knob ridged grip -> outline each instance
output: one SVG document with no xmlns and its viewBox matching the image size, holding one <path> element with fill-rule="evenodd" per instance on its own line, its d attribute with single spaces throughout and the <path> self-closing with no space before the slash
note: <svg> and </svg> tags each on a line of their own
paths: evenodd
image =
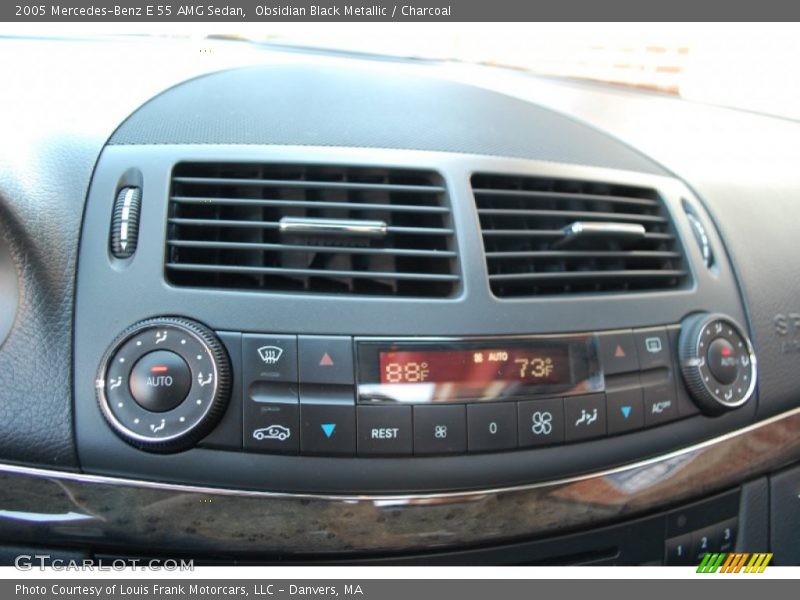
<svg viewBox="0 0 800 600">
<path fill-rule="evenodd" d="M 189 449 L 212 430 L 224 412 L 230 396 L 231 380 L 230 362 L 224 347 L 213 331 L 200 323 L 181 317 L 159 317 L 142 321 L 128 328 L 116 338 L 103 357 L 98 373 L 96 391 L 101 412 L 117 435 L 130 444 L 142 450 L 165 453 Z M 181 358 L 189 370 L 190 382 L 188 392 L 185 372 L 173 373 L 169 370 L 182 361 L 157 360 L 174 354 Z M 173 401 L 155 409 L 156 401 L 164 392 L 173 394 Z M 149 392 L 150 403 L 143 401 L 143 389 Z M 131 387 L 131 377 L 135 370 L 136 384 Z M 179 393 L 176 401 L 173 393 Z"/>
</svg>

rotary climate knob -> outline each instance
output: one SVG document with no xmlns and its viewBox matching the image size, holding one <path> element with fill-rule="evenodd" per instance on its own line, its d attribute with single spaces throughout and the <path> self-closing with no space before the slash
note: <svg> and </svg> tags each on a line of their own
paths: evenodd
<svg viewBox="0 0 800 600">
<path fill-rule="evenodd" d="M 97 378 L 97 398 L 103 415 L 117 434 L 127 442 L 141 449 L 156 452 L 173 452 L 186 449 L 210 432 L 224 412 L 230 393 L 230 366 L 228 357 L 221 343 L 214 333 L 203 325 L 183 318 L 164 317 L 142 321 L 129 328 L 118 337 L 105 354 Z"/>
<path fill-rule="evenodd" d="M 743 405 L 752 397 L 756 382 L 756 358 L 750 341 L 739 325 L 728 316 L 716 314 L 697 314 L 687 318 L 682 325 L 679 348 L 682 375 L 693 398 L 704 412 L 711 415 L 717 415 Z"/>
</svg>

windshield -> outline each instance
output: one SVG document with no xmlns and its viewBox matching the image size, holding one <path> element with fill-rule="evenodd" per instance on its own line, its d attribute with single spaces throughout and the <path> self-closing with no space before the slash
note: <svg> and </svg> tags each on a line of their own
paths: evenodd
<svg viewBox="0 0 800 600">
<path fill-rule="evenodd" d="M 793 23 L 742 24 L 704 23 L 460 23 L 301 23 L 192 24 L 126 25 L 80 24 L 70 29 L 68 35 L 143 34 L 160 38 L 227 38 L 263 44 L 442 61 L 454 61 L 518 69 L 540 75 L 575 78 L 674 95 L 692 101 L 736 108 L 800 120 L 800 84 L 796 75 L 800 46 L 800 26 Z M 43 24 L 17 26 L 10 34 L 66 35 L 60 24 Z"/>
<path fill-rule="evenodd" d="M 320 26 L 306 23 L 277 25 L 271 32 L 245 31 L 250 39 L 277 43 L 428 59 L 451 60 L 516 68 L 544 75 L 585 79 L 671 94 L 693 101 L 728 106 L 800 120 L 800 87 L 796 73 L 800 47 L 800 26 L 794 24 L 534 23 L 419 24 L 412 27 L 389 24 Z"/>
</svg>

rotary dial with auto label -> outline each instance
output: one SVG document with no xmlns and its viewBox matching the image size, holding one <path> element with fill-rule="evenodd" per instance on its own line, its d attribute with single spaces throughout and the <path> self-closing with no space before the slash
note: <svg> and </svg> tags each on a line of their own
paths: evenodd
<svg viewBox="0 0 800 600">
<path fill-rule="evenodd" d="M 699 314 L 688 317 L 683 323 L 679 343 L 681 370 L 690 393 L 702 410 L 708 414 L 716 415 L 743 405 L 751 398 L 755 390 L 756 378 L 756 357 L 750 341 L 742 328 L 730 317 L 717 314 Z"/>
<path fill-rule="evenodd" d="M 96 383 L 97 398 L 103 415 L 117 434 L 129 443 L 141 449 L 156 452 L 174 452 L 190 448 L 211 430 L 224 412 L 230 392 L 230 367 L 228 357 L 220 341 L 210 329 L 193 321 L 176 317 L 164 317 L 143 321 L 134 325 L 121 334 L 108 350 L 101 364 Z"/>
</svg>

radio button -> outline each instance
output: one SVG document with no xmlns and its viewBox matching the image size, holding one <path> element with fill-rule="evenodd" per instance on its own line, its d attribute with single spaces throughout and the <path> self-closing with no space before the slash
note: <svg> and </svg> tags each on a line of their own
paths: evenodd
<svg viewBox="0 0 800 600">
<path fill-rule="evenodd" d="M 638 387 L 629 389 L 611 390 L 606 392 L 606 399 L 608 419 L 608 431 L 610 435 L 642 429 L 644 425 L 644 409 L 642 388 Z"/>
<path fill-rule="evenodd" d="M 517 447 L 517 410 L 516 403 L 506 402 L 502 403 L 482 404 L 467 405 L 468 439 L 468 452 L 483 452 L 512 449 Z"/>
<path fill-rule="evenodd" d="M 353 351 L 352 338 L 341 336 L 299 336 L 299 363 L 300 381 L 307 383 L 353 385 L 354 381 Z"/>
<path fill-rule="evenodd" d="M 673 379 L 671 377 L 663 382 L 644 386 L 645 426 L 649 427 L 666 423 L 678 419 L 677 401 L 675 394 L 675 388 Z"/>
<path fill-rule="evenodd" d="M 595 394 L 580 396 L 568 397 L 564 399 L 565 415 L 565 440 L 570 441 L 577 441 L 606 436 L 606 403 L 604 394 Z"/>
<path fill-rule="evenodd" d="M 680 566 L 691 565 L 692 539 L 691 534 L 685 534 L 677 537 L 670 538 L 665 541 L 665 564 L 669 566 Z"/>
<path fill-rule="evenodd" d="M 635 338 L 631 330 L 598 333 L 599 352 L 604 371 L 606 375 L 621 373 L 634 372 L 639 370 L 639 362 L 637 354 Z"/>
<path fill-rule="evenodd" d="M 307 454 L 336 455 L 353 455 L 356 451 L 356 444 L 355 407 L 351 405 L 319 404 L 310 404 L 302 403 L 301 408 L 301 445 L 302 453 Z"/>
<path fill-rule="evenodd" d="M 528 447 L 541 446 L 562 443 L 564 439 L 564 413 L 563 400 L 559 398 L 518 402 L 518 435 L 520 447 Z"/>
<path fill-rule="evenodd" d="M 412 455 L 413 444 L 412 425 L 412 408 L 408 406 L 358 406 L 357 411 L 357 420 L 358 438 L 357 451 L 359 455 Z"/>
<path fill-rule="evenodd" d="M 717 551 L 722 552 L 729 552 L 734 549 L 736 542 L 738 519 L 734 518 L 714 525 L 710 528 L 713 542 Z"/>
<path fill-rule="evenodd" d="M 414 454 L 453 454 L 466 452 L 467 446 L 466 421 L 466 407 L 462 405 L 454 405 L 450 406 L 417 406 L 413 407 L 414 427 Z"/>
<path fill-rule="evenodd" d="M 265 335 L 243 334 L 242 339 L 242 347 L 243 369 L 245 385 L 249 385 L 252 381 L 268 381 L 297 382 L 297 337 L 288 335 Z"/>
<path fill-rule="evenodd" d="M 715 531 L 711 528 L 706 528 L 693 532 L 691 535 L 692 544 L 690 554 L 691 564 L 700 564 L 706 554 L 719 551 L 715 544 L 716 540 Z"/>
<path fill-rule="evenodd" d="M 665 326 L 656 328 L 640 329 L 634 331 L 637 352 L 641 370 L 646 370 L 660 368 L 672 368 L 672 362 L 670 359 L 670 346 Z"/>
</svg>

